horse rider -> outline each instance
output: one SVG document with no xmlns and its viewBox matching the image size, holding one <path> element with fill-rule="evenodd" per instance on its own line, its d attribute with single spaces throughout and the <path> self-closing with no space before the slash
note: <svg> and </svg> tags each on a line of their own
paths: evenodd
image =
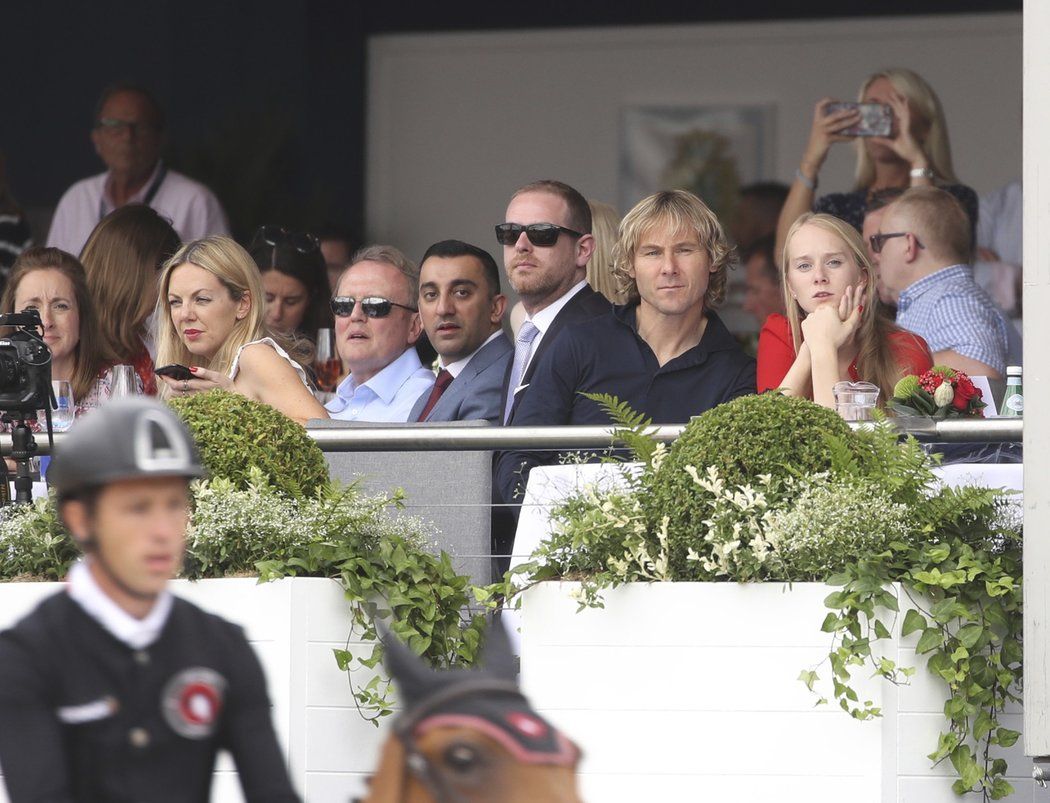
<svg viewBox="0 0 1050 803">
<path fill-rule="evenodd" d="M 67 588 L 44 600 L 34 611 L 0 636 L 0 764 L 11 802 L 38 801 L 197 803 L 208 800 L 217 753 L 223 748 L 233 755 L 246 801 L 297 801 L 274 730 L 262 667 L 240 628 L 173 595 L 166 587 L 182 566 L 190 506 L 189 482 L 204 472 L 192 438 L 171 409 L 142 397 L 115 400 L 76 423 L 59 448 L 47 475 L 57 494 L 59 515 L 84 555 L 69 571 Z"/>
</svg>

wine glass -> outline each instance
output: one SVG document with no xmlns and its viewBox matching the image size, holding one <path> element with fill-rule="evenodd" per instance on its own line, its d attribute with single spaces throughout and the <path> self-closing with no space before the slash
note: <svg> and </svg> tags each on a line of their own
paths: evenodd
<svg viewBox="0 0 1050 803">
<path fill-rule="evenodd" d="M 73 422 L 75 414 L 75 402 L 70 381 L 56 380 L 51 382 L 57 407 L 51 411 L 52 425 L 53 431 L 59 432 L 68 430 Z M 41 430 L 45 430 L 47 424 L 45 411 L 38 411 L 37 418 Z"/>
<path fill-rule="evenodd" d="M 324 392 L 334 392 L 342 370 L 341 361 L 335 349 L 334 331 L 330 328 L 320 328 L 317 333 L 315 359 L 313 366 L 318 385 L 318 389 Z"/>
<path fill-rule="evenodd" d="M 133 366 L 125 364 L 113 365 L 110 374 L 109 399 L 115 399 L 135 395 L 139 393 L 136 373 Z"/>
</svg>

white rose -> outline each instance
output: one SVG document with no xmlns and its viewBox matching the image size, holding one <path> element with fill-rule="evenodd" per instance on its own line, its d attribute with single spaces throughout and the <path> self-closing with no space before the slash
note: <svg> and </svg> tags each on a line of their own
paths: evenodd
<svg viewBox="0 0 1050 803">
<path fill-rule="evenodd" d="M 935 389 L 933 396 L 934 403 L 939 407 L 943 407 L 951 404 L 954 398 L 954 392 L 949 382 L 945 381 Z"/>
</svg>

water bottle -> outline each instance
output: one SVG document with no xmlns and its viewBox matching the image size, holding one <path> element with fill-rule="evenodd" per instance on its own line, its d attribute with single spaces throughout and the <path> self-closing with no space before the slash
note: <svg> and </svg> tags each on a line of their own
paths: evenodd
<svg viewBox="0 0 1050 803">
<path fill-rule="evenodd" d="M 1000 411 L 1001 416 L 1023 416 L 1023 406 L 1024 408 L 1022 377 L 1022 366 L 1007 366 L 1007 382 Z"/>
</svg>

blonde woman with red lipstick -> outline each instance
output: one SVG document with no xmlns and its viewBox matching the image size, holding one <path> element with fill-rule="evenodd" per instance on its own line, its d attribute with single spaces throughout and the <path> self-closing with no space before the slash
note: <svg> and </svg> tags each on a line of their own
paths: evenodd
<svg viewBox="0 0 1050 803">
<path fill-rule="evenodd" d="M 305 368 L 290 355 L 282 336 L 266 329 L 264 296 L 259 271 L 248 253 L 229 237 L 215 236 L 185 244 L 165 265 L 160 281 L 158 305 L 157 366 L 184 365 L 194 374 L 192 379 L 176 379 L 170 376 L 159 376 L 161 397 L 187 395 L 220 387 L 270 405 L 301 424 L 312 418 L 328 418 L 328 414 L 312 394 Z"/>
<path fill-rule="evenodd" d="M 880 403 L 891 397 L 894 385 L 904 375 L 924 372 L 933 365 L 929 349 L 922 337 L 897 327 L 881 307 L 875 292 L 876 278 L 859 233 L 851 225 L 831 215 L 807 213 L 799 217 L 788 232 L 780 267 L 787 315 L 770 314 L 759 336 L 757 386 L 759 392 L 778 387 L 785 394 L 805 397 L 834 410 L 833 386 L 840 380 L 869 381 L 881 388 Z"/>
</svg>

